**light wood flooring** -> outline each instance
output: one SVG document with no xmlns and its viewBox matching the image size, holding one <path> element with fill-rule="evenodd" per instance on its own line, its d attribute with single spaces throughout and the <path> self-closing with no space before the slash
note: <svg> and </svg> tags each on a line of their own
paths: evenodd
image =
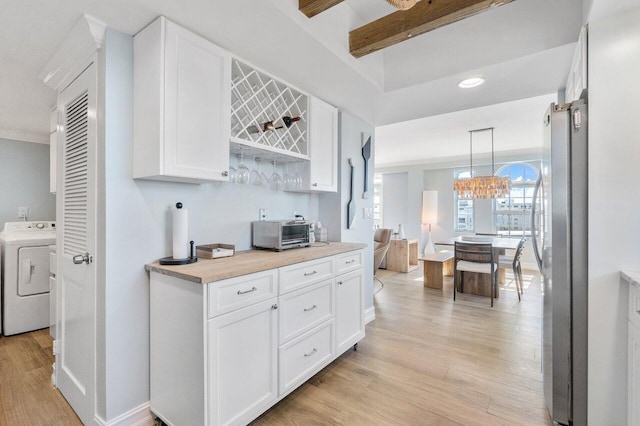
<svg viewBox="0 0 640 426">
<path fill-rule="evenodd" d="M 54 360 L 52 353 L 52 339 L 49 335 L 49 330 L 45 329 L 29 333 L 7 337 L 0 337 L 0 426 L 26 425 L 69 426 L 82 424 L 62 395 L 51 384 L 52 364 Z"/>
<path fill-rule="evenodd" d="M 502 288 L 494 308 L 489 308 L 489 298 L 460 294 L 456 303 L 452 301 L 452 282 L 445 281 L 445 291 L 423 288 L 420 269 L 409 274 L 380 272 L 386 287 L 375 296 L 376 320 L 367 325 L 366 336 L 356 351 L 350 350 L 254 422 L 255 425 L 551 425 L 544 406 L 540 368 L 540 301 L 539 276 L 524 270 L 526 293 L 522 302 L 518 303 L 511 276 L 507 274 L 507 286 Z M 16 336 L 0 337 L 0 425 L 80 425 L 79 420 L 59 392 L 50 385 L 52 354 L 48 329 Z"/>
<path fill-rule="evenodd" d="M 539 275 L 523 270 L 526 287 L 522 302 L 518 302 L 510 272 L 493 309 L 487 297 L 459 294 L 456 303 L 452 299 L 452 279 L 445 280 L 445 291 L 424 288 L 422 284 L 422 267 L 408 274 L 379 271 L 386 287 L 375 296 L 376 319 L 366 327 L 366 336 L 358 346 L 357 351 L 350 350 L 254 422 L 260 425 L 551 425 L 544 403 L 540 368 L 540 339 L 541 315 Z"/>
</svg>

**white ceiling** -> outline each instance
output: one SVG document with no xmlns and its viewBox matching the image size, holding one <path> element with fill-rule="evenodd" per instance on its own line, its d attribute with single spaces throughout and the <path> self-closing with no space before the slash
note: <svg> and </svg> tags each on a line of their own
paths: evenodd
<svg viewBox="0 0 640 426">
<path fill-rule="evenodd" d="M 348 31 L 394 10 L 383 0 L 349 0 L 310 20 L 297 11 L 297 0 L 182 0 L 31 0 L 4 2 L 0 25 L 0 136 L 40 142 L 47 142 L 49 109 L 55 99 L 55 94 L 37 79 L 37 74 L 82 13 L 88 13 L 113 28 L 133 35 L 160 14 L 198 33 L 247 60 L 297 86 L 375 124 L 384 124 L 554 92 L 563 86 L 579 30 L 582 13 L 582 0 L 520 0 L 359 59 L 352 58 L 348 52 Z M 460 93 L 453 81 L 468 73 L 482 73 L 489 80 L 482 90 Z"/>
<path fill-rule="evenodd" d="M 469 155 L 469 130 L 494 127 L 494 144 L 496 152 L 531 151 L 540 151 L 543 141 L 543 116 L 550 104 L 556 101 L 556 94 L 551 94 L 531 98 L 434 116 L 382 126 L 376 128 L 375 159 L 376 167 L 381 167 L 405 164 L 419 164 L 436 160 L 444 161 Z M 491 145 L 481 138 L 474 139 L 473 154 L 491 153 Z"/>
</svg>

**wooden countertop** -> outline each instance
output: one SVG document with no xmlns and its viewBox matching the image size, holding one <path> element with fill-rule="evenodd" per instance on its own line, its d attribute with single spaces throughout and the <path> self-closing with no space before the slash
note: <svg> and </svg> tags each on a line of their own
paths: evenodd
<svg viewBox="0 0 640 426">
<path fill-rule="evenodd" d="M 635 271 L 623 270 L 625 271 L 621 271 L 621 277 L 631 285 L 634 285 L 640 288 L 640 271 Z"/>
<path fill-rule="evenodd" d="M 292 249 L 281 252 L 262 250 L 256 250 L 238 251 L 234 256 L 210 260 L 206 259 L 200 259 L 195 263 L 187 265 L 160 265 L 158 261 L 145 265 L 145 270 L 155 272 L 198 283 L 206 283 L 249 274 L 334 255 L 365 248 L 366 244 L 332 242 L 307 248 Z"/>
</svg>

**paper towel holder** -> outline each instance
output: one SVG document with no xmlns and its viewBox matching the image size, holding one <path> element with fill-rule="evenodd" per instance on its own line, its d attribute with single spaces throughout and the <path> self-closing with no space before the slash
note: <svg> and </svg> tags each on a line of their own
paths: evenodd
<svg viewBox="0 0 640 426">
<path fill-rule="evenodd" d="M 190 241 L 190 256 L 185 259 L 176 259 L 172 257 L 168 257 L 162 258 L 158 261 L 162 265 L 184 265 L 194 263 L 199 259 L 195 256 L 194 249 L 194 241 Z"/>
</svg>

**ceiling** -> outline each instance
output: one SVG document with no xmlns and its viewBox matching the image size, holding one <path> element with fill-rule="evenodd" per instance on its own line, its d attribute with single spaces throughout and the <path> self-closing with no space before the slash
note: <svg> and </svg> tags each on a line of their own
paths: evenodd
<svg viewBox="0 0 640 426">
<path fill-rule="evenodd" d="M 0 20 L 0 118 L 0 136 L 45 143 L 48 139 L 48 115 L 56 95 L 36 78 L 38 73 L 82 13 L 88 13 L 117 30 L 133 35 L 160 14 L 196 32 L 271 73 L 374 124 L 386 124 L 551 93 L 563 87 L 582 20 L 582 0 L 519 0 L 359 59 L 353 58 L 348 51 L 348 31 L 395 10 L 383 0 L 348 0 L 310 20 L 297 11 L 297 0 L 182 0 L 31 0 L 27 2 L 5 2 Z M 470 74 L 483 74 L 488 82 L 479 89 L 464 92 L 456 87 L 457 81 Z"/>
<path fill-rule="evenodd" d="M 469 135 L 468 131 L 490 127 L 494 127 L 494 146 L 496 152 L 523 152 L 540 151 L 543 141 L 543 119 L 544 113 L 551 103 L 556 101 L 556 93 L 531 98 L 460 111 L 377 127 L 376 131 L 375 158 L 376 167 L 383 167 L 408 164 L 419 164 L 437 161 L 443 162 L 460 159 L 462 153 L 462 158 L 467 161 L 469 154 Z M 480 134 L 474 141 L 473 154 L 491 153 L 491 144 Z"/>
</svg>

